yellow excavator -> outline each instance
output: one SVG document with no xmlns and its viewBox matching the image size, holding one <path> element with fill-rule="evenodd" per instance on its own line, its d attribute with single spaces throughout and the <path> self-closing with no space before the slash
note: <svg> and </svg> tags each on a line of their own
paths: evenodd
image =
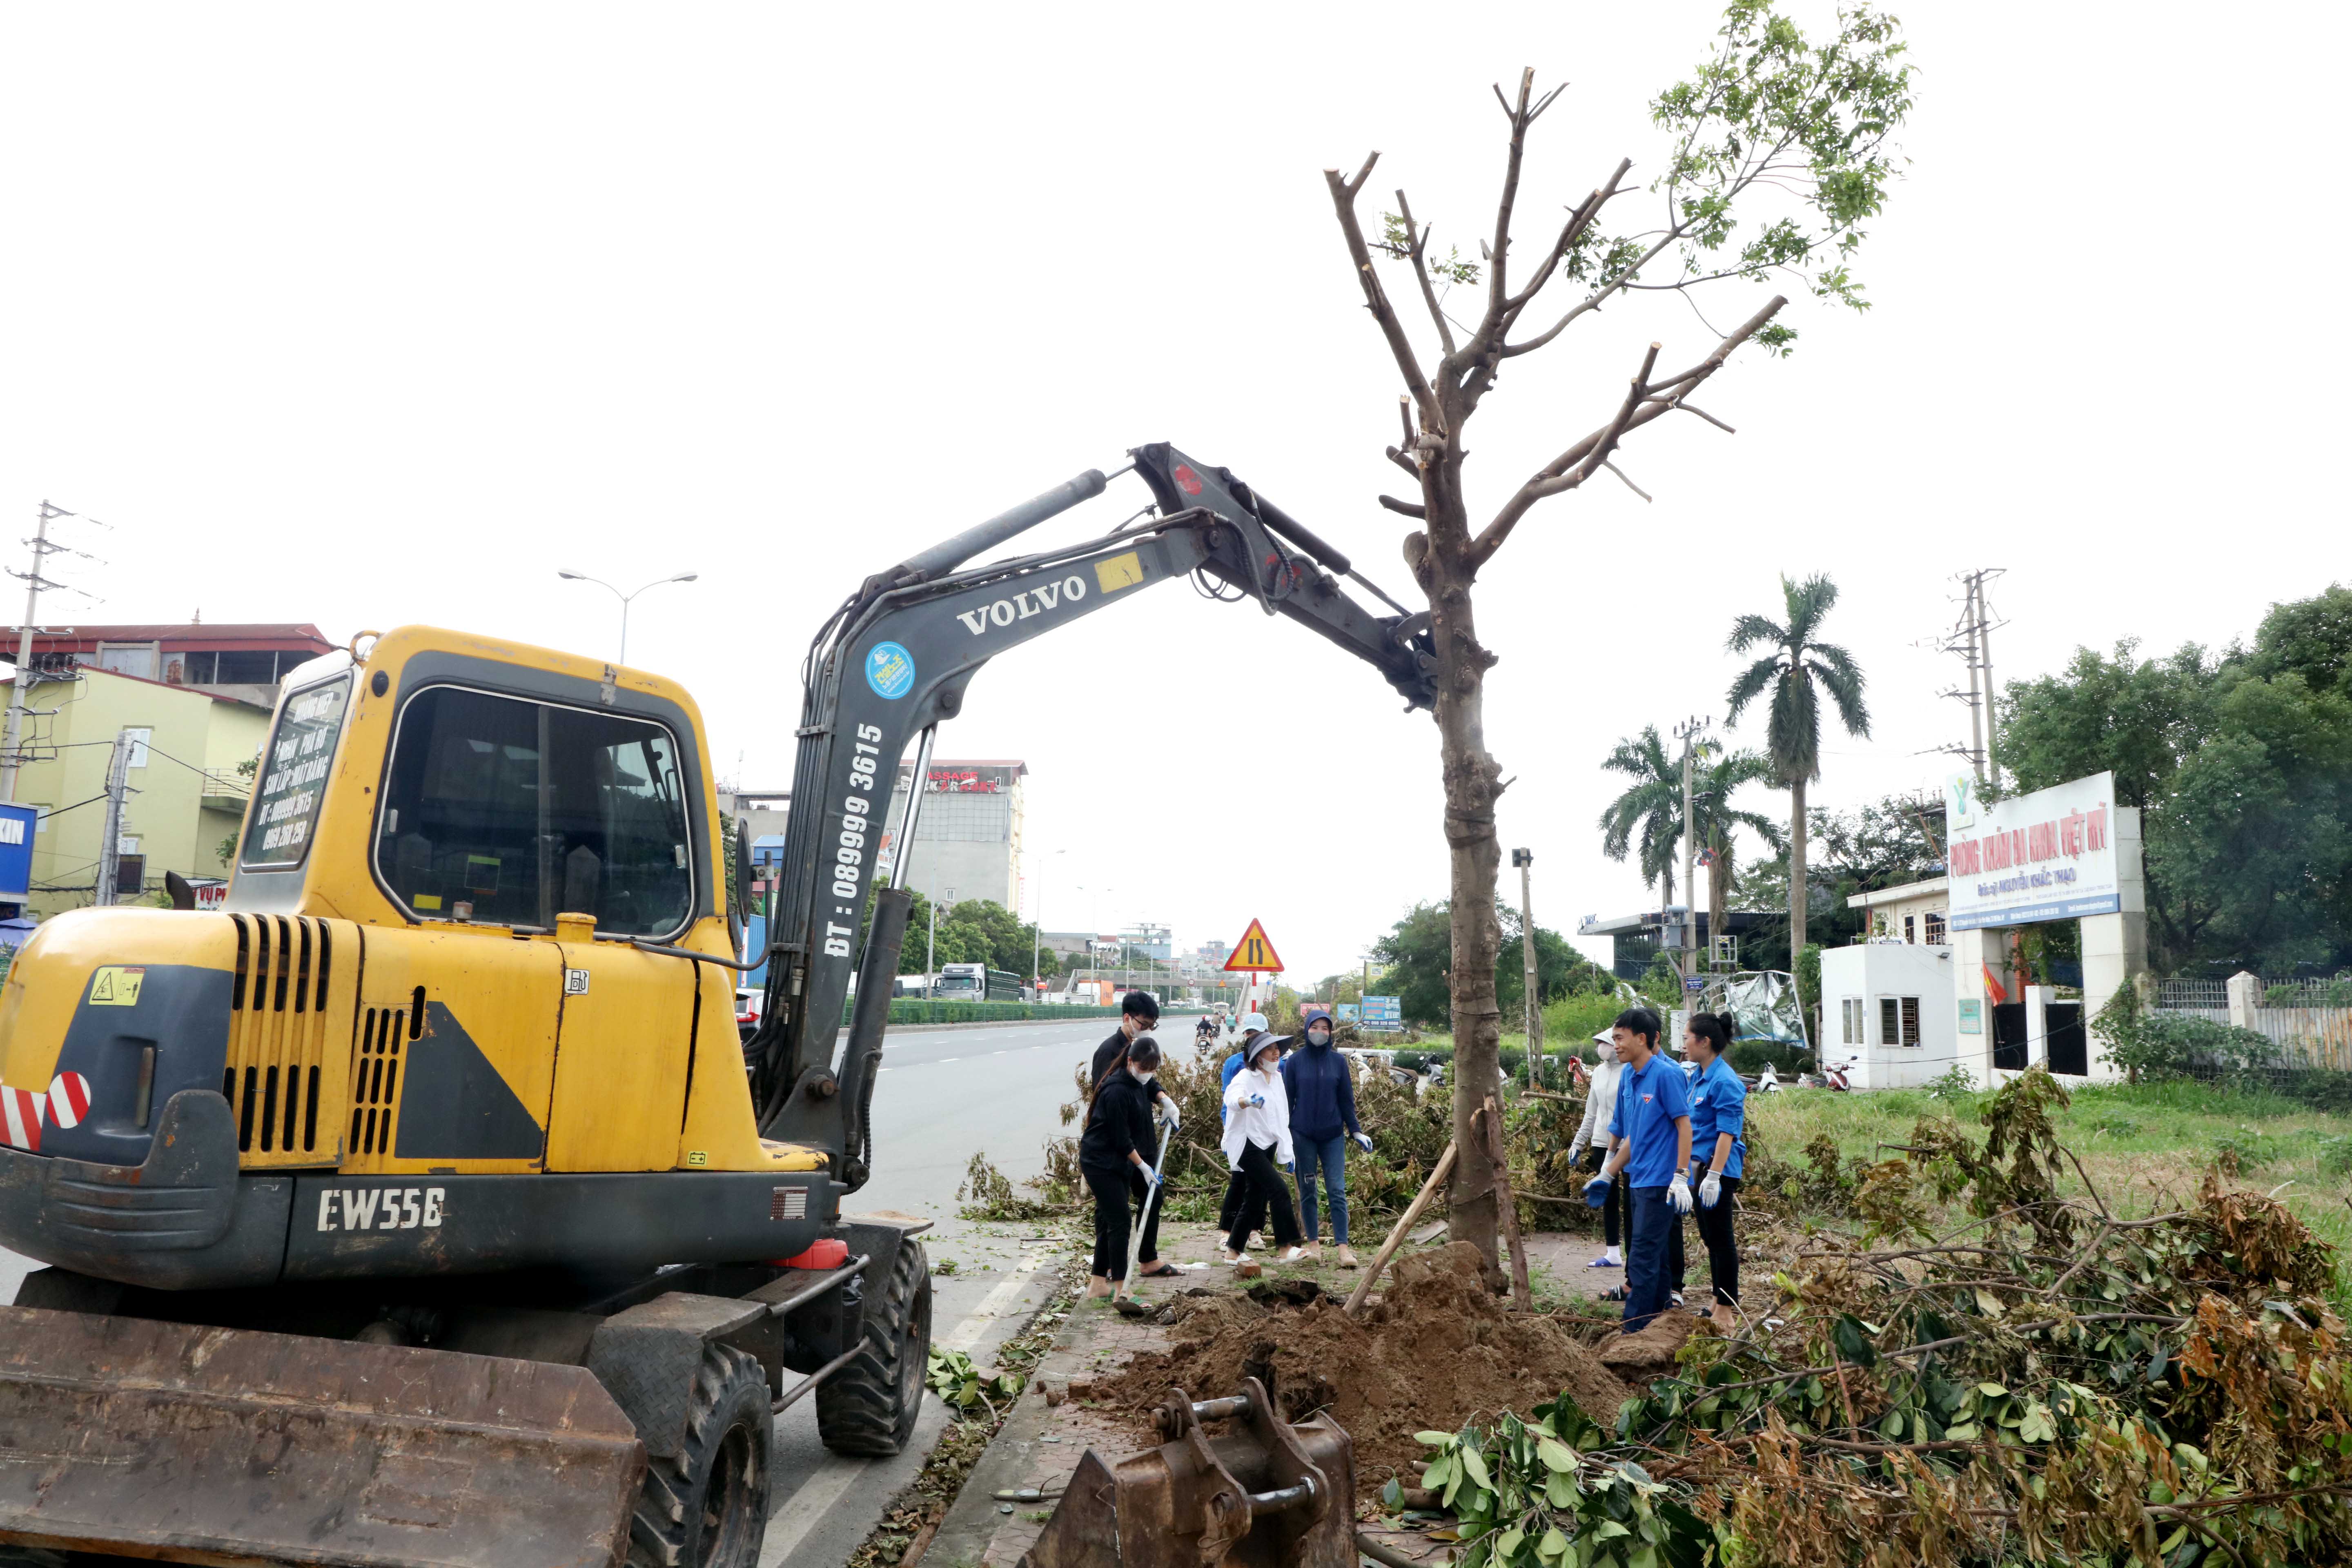
<svg viewBox="0 0 2352 1568">
<path fill-rule="evenodd" d="M 1169 577 L 1299 621 L 1375 665 L 1412 707 L 1433 702 L 1426 613 L 1373 614 L 1340 588 L 1349 560 L 1230 473 L 1155 443 L 1129 454 L 1152 503 L 1125 528 L 1068 549 L 964 564 L 1108 486 L 1096 469 L 866 580 L 811 643 L 781 890 L 764 949 L 741 953 L 744 840 L 722 826 L 700 710 L 669 680 L 572 655 L 423 626 L 365 635 L 289 678 L 258 768 L 224 910 L 78 910 L 42 924 L 0 986 L 0 1245 L 43 1263 L 0 1314 L 0 1546 L 184 1562 L 517 1568 L 755 1563 L 767 1520 L 773 1415 L 811 1394 L 824 1444 L 845 1455 L 896 1454 L 910 1436 L 925 1384 L 932 1308 L 919 1219 L 844 1212 L 872 1166 L 870 1103 L 904 929 L 919 787 L 888 821 L 900 758 L 919 736 L 916 778 L 973 673 L 997 653 Z M 737 974 L 764 969 L 762 1022 L 747 1041 L 734 1025 Z"/>
</svg>

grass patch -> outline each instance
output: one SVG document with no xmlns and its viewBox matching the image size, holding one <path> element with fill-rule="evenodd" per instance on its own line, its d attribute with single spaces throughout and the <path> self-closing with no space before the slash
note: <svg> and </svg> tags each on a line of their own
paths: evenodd
<svg viewBox="0 0 2352 1568">
<path fill-rule="evenodd" d="M 2266 1191 L 2279 1187 L 2278 1199 L 2340 1253 L 2352 1248 L 2352 1116 L 2320 1110 L 2259 1088 L 2227 1088 L 2192 1081 L 2082 1087 L 2072 1091 L 2070 1105 L 2052 1111 L 2059 1140 L 2074 1153 L 2109 1206 L 2126 1218 L 2168 1211 L 2192 1202 L 2202 1173 L 2218 1163 L 2228 1178 Z M 1973 1131 L 1984 1096 L 1935 1097 L 1923 1089 L 1846 1094 L 1803 1090 L 1750 1098 L 1748 1111 L 1759 1142 L 1792 1173 L 1808 1143 L 1826 1135 L 1844 1156 L 1873 1162 L 1892 1158 L 1921 1118 L 1949 1117 Z M 2352 1289 L 2340 1257 L 2333 1301 L 2338 1311 L 2352 1318 Z M 2085 1196 L 2080 1178 L 2070 1166 L 2060 1185 L 2064 1195 Z"/>
</svg>

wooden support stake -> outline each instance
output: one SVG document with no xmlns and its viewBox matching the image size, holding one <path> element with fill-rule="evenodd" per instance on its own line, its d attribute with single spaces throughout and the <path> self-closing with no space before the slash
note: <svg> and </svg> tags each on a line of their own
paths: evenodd
<svg viewBox="0 0 2352 1568">
<path fill-rule="evenodd" d="M 1457 1153 L 1456 1144 L 1451 1140 L 1419 1194 L 1400 1218 L 1366 1270 L 1363 1278 L 1349 1299 L 1343 1310 L 1349 1316 L 1359 1316 L 1373 1285 L 1414 1224 L 1453 1171 Z"/>
<path fill-rule="evenodd" d="M 1512 1284 L 1517 1310 L 1533 1310 L 1529 1272 L 1516 1213 L 1516 1205 L 1510 1183 L 1506 1144 L 1500 1114 L 1494 1098 L 1489 1095 L 1483 1105 L 1484 1133 L 1494 1166 L 1496 1194 L 1510 1261 Z"/>
</svg>

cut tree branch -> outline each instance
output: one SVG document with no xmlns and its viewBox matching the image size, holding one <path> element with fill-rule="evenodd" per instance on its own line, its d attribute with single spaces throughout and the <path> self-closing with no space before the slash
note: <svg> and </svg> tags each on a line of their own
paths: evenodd
<svg viewBox="0 0 2352 1568">
<path fill-rule="evenodd" d="M 1384 448 L 1386 458 L 1417 480 L 1421 478 L 1420 467 L 1395 447 L 1391 446 Z"/>
<path fill-rule="evenodd" d="M 1393 512 L 1416 520 L 1426 521 L 1426 509 L 1422 504 L 1404 501 L 1383 493 L 1377 497 L 1380 505 Z"/>
<path fill-rule="evenodd" d="M 1766 306 L 1724 339 L 1706 358 L 1688 370 L 1634 390 L 1633 411 L 1572 445 L 1523 484 L 1472 543 L 1473 570 L 1485 565 L 1535 502 L 1580 482 L 1586 472 L 1565 483 L 1559 482 L 1573 468 L 1597 455 L 1605 459 L 1621 437 L 1671 411 L 1683 397 L 1718 370 L 1731 353 L 1759 332 L 1787 302 L 1784 296 L 1775 296 Z"/>
<path fill-rule="evenodd" d="M 1456 351 L 1451 327 L 1442 309 L 1425 264 L 1425 249 L 1428 235 L 1416 225 L 1403 189 L 1399 188 L 1394 192 L 1409 237 L 1409 256 L 1427 310 L 1437 329 L 1443 352 L 1449 356 Z"/>
<path fill-rule="evenodd" d="M 1367 306 L 1385 338 L 1425 426 L 1434 428 L 1439 422 L 1435 396 L 1380 280 L 1356 216 L 1355 198 L 1380 155 L 1376 152 L 1369 156 L 1353 180 L 1344 179 L 1336 168 L 1323 171 Z"/>
</svg>

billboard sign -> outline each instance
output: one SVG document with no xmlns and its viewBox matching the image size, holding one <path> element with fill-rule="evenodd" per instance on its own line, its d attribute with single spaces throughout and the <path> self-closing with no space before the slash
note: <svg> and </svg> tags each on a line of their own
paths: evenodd
<svg viewBox="0 0 2352 1568">
<path fill-rule="evenodd" d="M 1982 802 L 1973 775 L 1960 773 L 1947 779 L 1948 928 L 1957 931 L 2118 912 L 2121 908 L 2118 864 L 2114 844 L 2115 795 L 2112 773 L 2104 773 L 1996 803 Z"/>
<path fill-rule="evenodd" d="M 38 808 L 30 805 L 0 804 L 0 901 L 23 902 L 28 898 Z"/>
<path fill-rule="evenodd" d="M 1394 996 L 1366 995 L 1362 1000 L 1361 1027 L 1368 1031 L 1391 1032 L 1402 1031 L 1401 998 Z"/>
</svg>

